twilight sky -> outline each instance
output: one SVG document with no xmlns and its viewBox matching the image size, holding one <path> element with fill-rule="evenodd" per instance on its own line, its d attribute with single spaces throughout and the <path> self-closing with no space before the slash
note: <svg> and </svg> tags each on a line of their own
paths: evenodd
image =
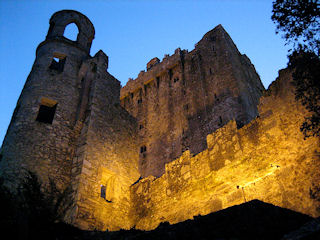
<svg viewBox="0 0 320 240">
<path fill-rule="evenodd" d="M 77 10 L 87 16 L 93 24 L 96 32 L 91 51 L 91 56 L 101 49 L 109 56 L 109 67 L 108 71 L 125 85 L 129 77 L 136 78 L 140 70 L 145 70 L 147 62 L 154 57 L 158 57 L 161 61 L 165 54 L 173 55 L 175 48 L 187 49 L 191 51 L 204 34 L 221 23 L 233 40 L 241 53 L 245 53 L 255 66 L 266 89 L 278 75 L 278 70 L 286 67 L 287 61 L 287 49 L 281 36 L 275 34 L 275 26 L 271 20 L 272 0 L 114 0 L 23 0 L 0 0 L 0 50 L 1 54 L 0 69 L 0 144 L 4 137 L 17 101 L 26 79 L 31 70 L 35 57 L 35 51 L 39 43 L 45 39 L 49 26 L 49 19 L 54 12 L 65 9 Z M 73 32 L 71 27 L 70 32 L 71 36 Z"/>
</svg>

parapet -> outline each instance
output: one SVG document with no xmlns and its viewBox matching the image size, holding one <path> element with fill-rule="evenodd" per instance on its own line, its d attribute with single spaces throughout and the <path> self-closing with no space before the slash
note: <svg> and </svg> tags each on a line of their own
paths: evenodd
<svg viewBox="0 0 320 240">
<path fill-rule="evenodd" d="M 150 60 L 147 64 L 147 71 L 141 71 L 138 76 L 137 79 L 133 80 L 134 79 L 130 79 L 127 83 L 121 90 L 120 98 L 122 99 L 129 95 L 129 94 L 134 92 L 138 90 L 139 88 L 143 88 L 143 85 L 148 83 L 155 79 L 157 77 L 162 75 L 170 70 L 180 63 L 183 58 L 184 55 L 188 53 L 188 51 L 186 50 L 182 50 L 179 48 L 177 48 L 172 56 L 166 54 L 161 62 L 158 58 L 154 58 Z"/>
</svg>

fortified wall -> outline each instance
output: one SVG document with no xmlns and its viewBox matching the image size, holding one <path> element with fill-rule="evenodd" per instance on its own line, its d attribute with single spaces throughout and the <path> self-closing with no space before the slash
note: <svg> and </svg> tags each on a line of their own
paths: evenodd
<svg viewBox="0 0 320 240">
<path fill-rule="evenodd" d="M 148 230 L 156 228 L 160 222 L 178 223 L 198 215 L 204 215 L 238 204 L 255 199 L 316 217 L 320 215 L 320 203 L 314 197 L 320 186 L 320 151 L 318 138 L 311 138 L 305 139 L 299 129 L 305 117 L 308 113 L 294 98 L 294 89 L 290 82 L 292 79 L 289 70 L 281 70 L 278 78 L 269 88 L 260 100 L 258 117 L 240 129 L 237 129 L 236 121 L 231 121 L 223 127 L 211 134 L 207 135 L 207 149 L 194 156 L 188 151 L 184 152 L 182 156 L 166 165 L 165 172 L 160 178 L 148 177 L 131 187 L 131 201 L 133 205 L 131 215 L 134 220 L 136 228 Z"/>
<path fill-rule="evenodd" d="M 319 216 L 319 204 L 313 194 L 320 189 L 319 168 L 319 138 L 304 139 L 299 129 L 307 112 L 294 98 L 290 72 L 282 70 L 278 78 L 261 97 L 264 88 L 253 66 L 245 55 L 241 55 L 229 36 L 220 25 L 206 34 L 191 53 L 178 48 L 172 56 L 167 56 L 161 61 L 155 57 L 147 65 L 147 72 L 141 72 L 136 80 L 131 80 L 121 89 L 120 82 L 107 72 L 109 58 L 100 50 L 92 57 L 89 53 L 95 32 L 90 20 L 79 12 L 68 10 L 56 12 L 50 19 L 50 27 L 46 38 L 37 48 L 35 61 L 18 101 L 1 148 L 0 175 L 10 187 L 16 186 L 26 170 L 34 171 L 45 184 L 50 177 L 61 188 L 71 185 L 74 191 L 72 198 L 77 205 L 65 218 L 68 222 L 83 229 L 114 230 L 135 228 L 144 229 L 153 229 L 161 222 L 168 221 L 174 223 L 212 212 L 253 199 L 257 199 L 314 216 Z M 64 30 L 69 23 L 75 23 L 79 30 L 77 41 L 72 41 L 64 37 Z"/>
<path fill-rule="evenodd" d="M 129 81 L 121 90 L 121 105 L 133 116 L 137 119 L 139 126 L 138 132 L 140 148 L 139 169 L 143 178 L 152 175 L 158 177 L 164 173 L 165 164 L 180 156 L 184 151 L 189 150 L 192 154 L 196 154 L 207 148 L 206 135 L 225 125 L 230 120 L 235 119 L 238 127 L 248 123 L 258 115 L 257 104 L 264 88 L 254 67 L 245 55 L 240 54 L 230 37 L 220 24 L 212 30 L 205 34 L 201 40 L 195 45 L 195 49 L 190 52 L 178 48 L 172 56 L 166 55 L 162 61 L 156 58 L 152 59 L 147 65 L 147 72 L 141 71 L 137 79 Z"/>
</svg>

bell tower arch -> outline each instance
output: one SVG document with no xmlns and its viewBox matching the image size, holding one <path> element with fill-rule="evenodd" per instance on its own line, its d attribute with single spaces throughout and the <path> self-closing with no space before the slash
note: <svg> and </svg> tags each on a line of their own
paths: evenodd
<svg viewBox="0 0 320 240">
<path fill-rule="evenodd" d="M 81 48 L 89 53 L 95 33 L 94 27 L 88 18 L 84 15 L 78 12 L 70 10 L 65 10 L 54 13 L 50 20 L 50 27 L 47 35 L 46 40 L 51 40 L 56 39 L 68 41 L 73 44 L 80 48 Z M 79 32 L 76 41 L 70 40 L 64 37 L 64 32 L 66 27 L 73 22 L 77 26 Z"/>
</svg>

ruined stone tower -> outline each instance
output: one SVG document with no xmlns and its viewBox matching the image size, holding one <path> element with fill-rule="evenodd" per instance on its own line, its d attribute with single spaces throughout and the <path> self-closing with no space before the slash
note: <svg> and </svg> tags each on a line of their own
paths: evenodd
<svg viewBox="0 0 320 240">
<path fill-rule="evenodd" d="M 35 172 L 43 182 L 47 182 L 49 178 L 54 179 L 61 188 L 71 184 L 75 191 L 74 198 L 77 204 L 68 220 L 85 228 L 94 227 L 89 219 L 97 218 L 105 213 L 97 205 L 109 203 L 104 209 L 109 214 L 122 203 L 122 212 L 128 209 L 128 200 L 124 204 L 121 199 L 128 199 L 129 192 L 128 187 L 139 178 L 138 167 L 138 153 L 136 143 L 136 121 L 120 105 L 120 82 L 107 72 L 108 58 L 101 50 L 92 58 L 89 53 L 94 35 L 94 27 L 87 17 L 76 11 L 65 10 L 55 13 L 50 20 L 50 27 L 45 41 L 39 44 L 36 53 L 36 59 L 20 96 L 9 127 L 1 149 L 2 159 L 0 163 L 1 176 L 7 179 L 7 183 L 15 185 L 27 170 Z M 65 28 L 69 23 L 75 23 L 79 31 L 76 41 L 71 41 L 63 36 Z M 109 219 L 117 224 L 117 219 Z M 118 217 L 123 221 L 123 216 Z"/>
<path fill-rule="evenodd" d="M 122 89 L 119 81 L 107 72 L 109 58 L 100 50 L 93 57 L 89 54 L 94 34 L 94 27 L 87 17 L 76 11 L 65 10 L 55 13 L 50 20 L 50 27 L 46 38 L 37 48 L 35 61 L 18 101 L 0 152 L 0 173 L 7 185 L 16 186 L 26 170 L 34 171 L 45 184 L 50 177 L 62 188 L 71 185 L 74 191 L 73 198 L 76 207 L 65 216 L 67 221 L 83 229 L 115 230 L 132 228 L 153 229 L 161 222 L 177 223 L 201 214 L 207 214 L 254 198 L 315 216 L 319 215 L 319 204 L 309 197 L 311 189 L 320 189 L 319 170 L 319 140 L 315 138 L 304 140 L 299 127 L 308 111 L 296 102 L 290 81 L 292 74 L 288 71 L 282 71 L 279 78 L 262 98 L 263 86 L 250 60 L 239 52 L 231 39 L 221 25 L 206 33 L 192 51 L 177 49 L 172 56 L 166 55 L 162 61 L 155 57 L 147 65 L 147 71 L 142 71 L 136 80 L 130 80 Z M 76 41 L 72 41 L 63 36 L 65 28 L 69 23 L 75 23 L 79 31 Z"/>
<path fill-rule="evenodd" d="M 50 27 L 46 38 L 37 48 L 35 61 L 18 101 L 2 147 L 3 160 L 1 170 L 7 176 L 19 176 L 22 167 L 34 171 L 39 172 L 43 176 L 49 176 L 54 177 L 62 182 L 69 182 L 72 165 L 72 156 L 74 152 L 74 146 L 73 141 L 75 124 L 79 115 L 80 84 L 78 76 L 78 71 L 80 66 L 84 60 L 89 58 L 90 47 L 95 34 L 93 25 L 85 16 L 79 13 L 71 11 L 63 11 L 55 13 L 50 20 Z M 79 29 L 77 41 L 73 42 L 63 36 L 65 27 L 72 22 L 76 23 Z M 11 171 L 15 172 L 13 175 Z"/>
</svg>

